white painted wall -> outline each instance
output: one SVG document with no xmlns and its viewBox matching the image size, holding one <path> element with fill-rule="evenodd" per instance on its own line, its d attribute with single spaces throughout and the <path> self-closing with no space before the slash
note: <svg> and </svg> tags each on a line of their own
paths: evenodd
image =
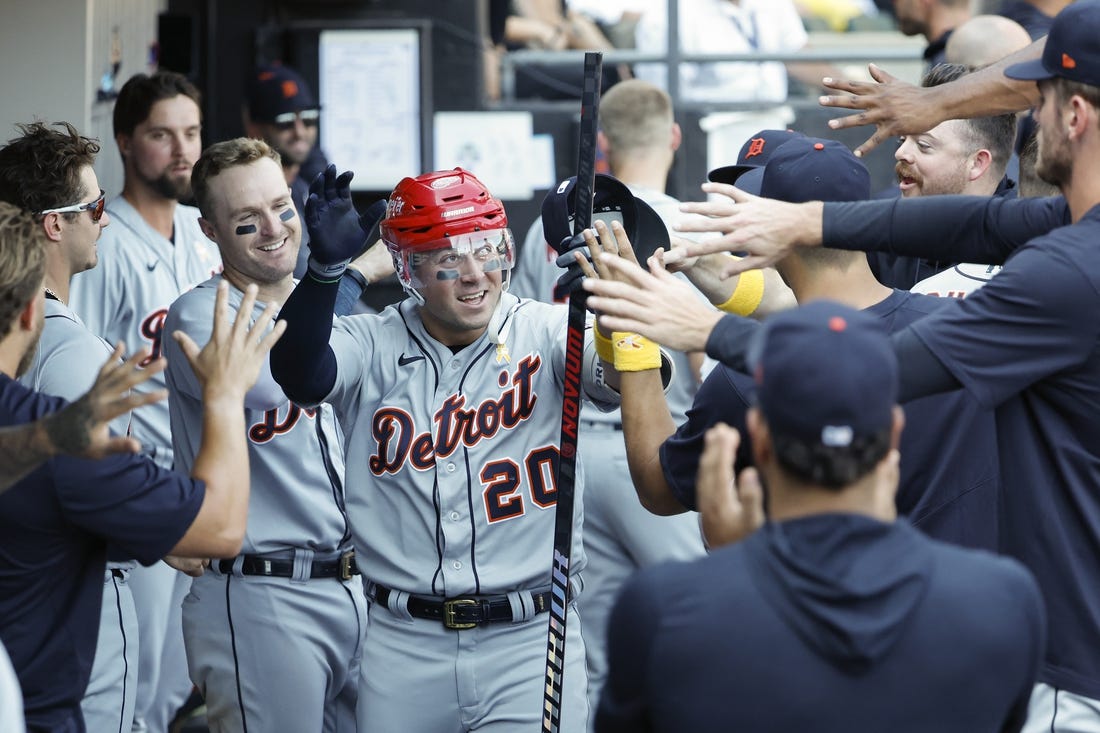
<svg viewBox="0 0 1100 733">
<path fill-rule="evenodd" d="M 47 122 L 68 121 L 86 135 L 100 139 L 102 148 L 95 170 L 108 195 L 118 194 L 122 184 L 122 169 L 111 131 L 112 102 L 97 102 L 96 93 L 102 76 L 109 67 L 113 31 L 116 27 L 123 57 L 117 87 L 133 74 L 149 71 L 150 45 L 156 41 L 156 16 L 166 8 L 168 0 L 3 0 L 4 20 L 0 25 L 0 143 L 17 135 L 15 124 L 39 119 Z"/>
</svg>

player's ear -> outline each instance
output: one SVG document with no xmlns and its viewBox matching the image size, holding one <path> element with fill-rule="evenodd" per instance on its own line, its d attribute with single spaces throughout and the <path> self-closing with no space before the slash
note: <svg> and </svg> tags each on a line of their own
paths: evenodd
<svg viewBox="0 0 1100 733">
<path fill-rule="evenodd" d="M 198 222 L 202 231 L 207 238 L 216 244 L 217 240 L 216 232 L 212 222 L 205 218 L 200 216 Z"/>
<path fill-rule="evenodd" d="M 63 218 L 61 214 L 52 213 L 42 216 L 42 227 L 48 241 L 53 242 L 60 241 L 62 235 L 63 229 L 61 225 Z"/>
<path fill-rule="evenodd" d="M 45 285 L 43 284 L 23 307 L 19 314 L 18 320 L 20 329 L 24 331 L 34 331 L 41 318 L 40 314 L 40 310 L 44 309 L 44 291 Z"/>
<path fill-rule="evenodd" d="M 120 133 L 115 136 L 116 144 L 120 153 L 124 159 L 128 159 L 131 149 L 131 143 L 132 139 L 130 134 Z"/>
<path fill-rule="evenodd" d="M 905 417 L 903 408 L 899 405 L 893 406 L 893 418 L 891 438 L 891 449 L 896 450 L 899 448 L 901 435 L 905 425 Z"/>
<path fill-rule="evenodd" d="M 976 180 L 982 176 L 990 167 L 992 163 L 992 155 L 989 150 L 983 148 L 974 153 L 971 157 L 968 175 L 968 179 L 972 181 Z"/>
<path fill-rule="evenodd" d="M 602 155 L 606 157 L 608 153 L 609 143 L 605 134 L 601 131 L 597 131 L 597 148 Z"/>
<path fill-rule="evenodd" d="M 676 152 L 682 144 L 682 130 L 678 123 L 674 122 L 672 125 L 670 133 L 670 146 L 672 151 Z"/>
<path fill-rule="evenodd" d="M 751 443 L 753 458 L 753 464 L 759 469 L 766 465 L 771 460 L 773 453 L 770 437 L 770 432 L 761 412 L 755 407 L 750 407 L 746 414 L 746 425 Z"/>
</svg>

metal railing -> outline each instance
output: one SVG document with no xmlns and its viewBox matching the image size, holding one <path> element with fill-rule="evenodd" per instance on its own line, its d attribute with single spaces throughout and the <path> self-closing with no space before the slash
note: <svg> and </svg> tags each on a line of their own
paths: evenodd
<svg viewBox="0 0 1100 733">
<path fill-rule="evenodd" d="M 670 69 L 677 69 L 681 63 L 743 62 L 837 62 L 874 61 L 880 62 L 899 61 L 912 62 L 921 60 L 921 48 L 914 46 L 889 47 L 877 46 L 810 49 L 789 53 L 772 53 L 688 54 L 681 51 L 679 45 L 679 0 L 668 0 L 668 33 L 666 53 L 643 52 L 626 49 L 613 49 L 604 51 L 604 64 L 665 63 Z M 583 62 L 584 50 L 571 50 L 557 51 L 522 49 L 504 53 L 501 60 L 501 100 L 506 104 L 515 100 L 517 68 L 530 65 L 551 66 L 580 66 Z M 714 107 L 727 106 L 731 108 L 750 106 L 758 103 L 748 102 L 714 103 L 692 103 L 681 98 L 679 73 L 668 73 L 667 90 L 676 108 L 698 106 Z"/>
</svg>

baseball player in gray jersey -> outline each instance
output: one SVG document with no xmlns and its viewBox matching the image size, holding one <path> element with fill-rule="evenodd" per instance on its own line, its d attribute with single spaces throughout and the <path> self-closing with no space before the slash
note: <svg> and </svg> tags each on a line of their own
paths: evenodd
<svg viewBox="0 0 1100 733">
<path fill-rule="evenodd" d="M 409 298 L 379 314 L 338 318 L 330 333 L 334 283 L 346 259 L 362 245 L 348 191 L 349 173 L 337 178 L 332 167 L 314 183 L 307 212 L 312 251 L 309 271 L 282 309 L 293 335 L 291 347 L 271 357 L 273 375 L 293 399 L 304 404 L 331 402 L 346 433 L 348 508 L 371 603 L 362 670 L 358 716 L 359 731 L 534 730 L 541 720 L 551 557 L 565 353 L 566 309 L 517 298 L 506 291 L 514 244 L 503 207 L 474 176 L 460 168 L 401 180 L 391 197 L 381 229 Z M 577 624 L 569 624 L 562 708 L 564 731 L 585 731 L 587 712 L 583 645 Z M 612 364 L 600 364 L 590 343 L 585 351 L 583 394 L 606 408 L 617 403 L 617 393 L 608 384 L 619 377 Z M 571 569 L 582 570 L 585 564 L 580 539 L 582 470 L 579 474 Z"/>
<path fill-rule="evenodd" d="M 246 534 L 241 556 L 211 561 L 209 572 L 194 580 L 182 610 L 190 675 L 205 697 L 211 731 L 345 731 L 354 729 L 361 646 L 366 624 L 366 601 L 356 569 L 344 499 L 344 465 L 341 436 L 328 404 L 305 410 L 291 403 L 267 372 L 245 397 L 252 493 Z M 195 166 L 193 183 L 204 232 L 220 249 L 225 271 L 181 296 L 170 308 L 165 326 L 170 333 L 180 329 L 201 345 L 209 339 L 217 285 L 223 278 L 230 282 L 230 307 L 238 308 L 247 283 L 258 284 L 257 317 L 267 302 L 283 302 L 294 287 L 293 272 L 300 240 L 300 223 L 276 153 L 263 141 L 240 138 L 209 146 Z M 176 464 L 182 471 L 190 468 L 200 445 L 202 412 L 201 388 L 174 340 L 167 343 L 169 399 Z"/>
<path fill-rule="evenodd" d="M 96 242 L 111 219 L 104 210 L 104 198 L 92 166 L 100 145 L 82 136 L 68 123 L 53 128 L 40 123 L 19 126 L 22 134 L 0 149 L 0 198 L 39 215 L 46 254 L 46 278 L 45 325 L 34 359 L 19 381 L 32 389 L 71 400 L 77 399 L 96 381 L 100 365 L 112 356 L 112 349 L 100 338 L 91 333 L 67 304 L 71 276 L 97 265 Z M 137 674 L 138 629 L 133 597 L 127 581 L 135 562 L 116 557 L 107 563 L 96 650 L 89 682 L 80 706 L 89 730 L 129 730 L 132 725 Z M 130 415 L 125 414 L 112 421 L 111 430 L 120 435 L 126 435 Z M 54 176 L 42 177 L 41 170 L 54 171 Z"/>
<path fill-rule="evenodd" d="M 190 170 L 201 151 L 199 91 L 181 75 L 162 71 L 152 76 L 136 75 L 120 91 L 114 111 L 114 135 L 124 161 L 125 179 L 122 194 L 106 205 L 113 224 L 99 243 L 99 266 L 73 279 L 70 304 L 93 332 L 113 343 L 124 341 L 128 353 L 147 347 L 153 359 L 163 354 L 163 325 L 170 303 L 182 293 L 221 269 L 217 248 L 201 233 L 198 209 L 178 204 L 179 199 L 190 197 Z M 190 580 L 163 563 L 135 570 L 131 578 L 141 635 L 135 730 L 164 731 L 190 691 L 179 610 Z M 163 467 L 172 467 L 172 451 L 167 404 L 159 404 L 133 414 L 131 430 L 153 460 Z M 141 387 L 146 391 L 165 388 L 163 373 Z"/>
</svg>

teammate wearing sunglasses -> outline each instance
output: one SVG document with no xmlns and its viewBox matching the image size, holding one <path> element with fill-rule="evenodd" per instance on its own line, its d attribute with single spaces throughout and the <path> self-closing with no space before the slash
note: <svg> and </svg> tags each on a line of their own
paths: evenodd
<svg viewBox="0 0 1100 733">
<path fill-rule="evenodd" d="M 317 145 L 320 109 L 309 85 L 296 71 L 280 64 L 259 67 L 248 81 L 244 119 L 247 136 L 265 141 L 280 154 L 286 183 L 291 187 L 292 198 L 301 221 L 310 182 L 328 163 Z M 305 275 L 309 252 L 309 234 L 303 226 L 302 242 L 294 274 L 297 279 Z"/>
</svg>

